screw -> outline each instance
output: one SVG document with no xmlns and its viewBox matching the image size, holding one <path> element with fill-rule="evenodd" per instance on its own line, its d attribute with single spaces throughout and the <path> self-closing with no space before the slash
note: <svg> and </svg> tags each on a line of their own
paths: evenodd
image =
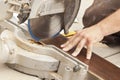
<svg viewBox="0 0 120 80">
<path fill-rule="evenodd" d="M 78 65 L 77 65 L 73 68 L 73 72 L 76 72 L 80 70 L 82 68 Z"/>
</svg>

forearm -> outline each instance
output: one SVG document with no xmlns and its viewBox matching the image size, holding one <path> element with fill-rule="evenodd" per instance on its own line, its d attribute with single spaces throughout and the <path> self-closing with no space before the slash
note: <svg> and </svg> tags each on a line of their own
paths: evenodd
<svg viewBox="0 0 120 80">
<path fill-rule="evenodd" d="M 103 20 L 97 24 L 96 23 L 96 27 L 99 27 L 101 29 L 103 36 L 106 36 L 117 32 L 120 31 L 120 9 L 118 10 L 114 13 Z"/>
</svg>

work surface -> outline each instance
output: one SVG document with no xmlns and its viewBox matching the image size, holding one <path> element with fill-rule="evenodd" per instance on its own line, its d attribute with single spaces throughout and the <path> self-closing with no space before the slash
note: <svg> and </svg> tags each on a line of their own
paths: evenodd
<svg viewBox="0 0 120 80">
<path fill-rule="evenodd" d="M 92 58 L 91 60 L 87 60 L 85 57 L 86 49 L 83 49 L 81 52 L 76 58 L 80 60 L 86 64 L 89 65 L 89 71 L 104 79 L 105 80 L 120 80 L 120 68 L 117 67 L 111 63 L 104 59 L 100 57 L 93 53 Z M 60 48 L 60 45 L 64 43 L 65 41 L 66 43 L 67 38 L 64 37 L 60 35 L 61 36 L 59 36 L 55 38 L 44 42 L 44 43 L 48 44 L 52 44 Z M 70 55 L 74 50 L 74 49 L 68 52 Z"/>
<path fill-rule="evenodd" d="M 94 53 L 91 60 L 89 60 L 85 59 L 85 57 L 86 49 L 83 49 L 80 54 L 80 55 L 75 58 L 77 58 L 86 64 L 89 65 L 89 72 L 91 72 L 100 77 L 104 79 L 105 80 L 120 80 L 120 69 L 109 62 L 100 57 L 95 54 Z M 0 80 L 41 80 L 35 77 L 31 76 L 29 76 L 27 75 L 16 71 L 11 69 L 4 65 L 5 64 L 0 63 Z M 64 37 L 60 35 L 61 36 L 56 37 L 56 38 L 45 41 L 44 42 L 44 43 L 49 44 L 55 45 L 56 46 L 60 48 L 60 45 L 64 43 L 64 42 L 68 39 Z M 69 52 L 67 53 L 71 54 L 72 53 L 74 49 Z"/>
</svg>

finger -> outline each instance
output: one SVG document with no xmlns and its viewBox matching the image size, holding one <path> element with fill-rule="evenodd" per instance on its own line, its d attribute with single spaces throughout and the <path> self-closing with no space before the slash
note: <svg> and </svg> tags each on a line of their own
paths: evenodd
<svg viewBox="0 0 120 80">
<path fill-rule="evenodd" d="M 70 38 L 67 42 L 61 45 L 61 47 L 65 47 L 71 43 L 72 43 L 72 40 L 73 42 L 76 37 L 76 35 L 74 35 L 74 36 Z"/>
<path fill-rule="evenodd" d="M 78 38 L 76 38 L 62 49 L 65 51 L 68 51 L 73 48 L 73 47 L 79 43 L 82 38 L 76 37 Z"/>
<path fill-rule="evenodd" d="M 80 53 L 81 50 L 84 46 L 86 42 L 86 39 L 82 39 L 78 45 L 76 49 L 73 53 L 73 54 L 71 55 L 76 56 Z"/>
<path fill-rule="evenodd" d="M 79 33 L 77 33 L 73 36 L 65 43 L 60 46 L 63 47 L 64 47 L 68 45 L 74 41 L 74 39 L 81 37 L 79 36 L 80 30 Z"/>
<path fill-rule="evenodd" d="M 93 46 L 92 45 L 94 44 L 90 43 L 89 43 L 87 47 L 87 54 L 86 58 L 89 59 L 91 59 L 92 53 L 92 48 Z"/>
</svg>

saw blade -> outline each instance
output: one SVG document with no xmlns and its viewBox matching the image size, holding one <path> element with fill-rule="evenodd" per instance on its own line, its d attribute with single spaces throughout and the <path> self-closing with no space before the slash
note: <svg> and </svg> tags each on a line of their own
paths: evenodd
<svg viewBox="0 0 120 80">
<path fill-rule="evenodd" d="M 68 30 L 74 21 L 74 20 L 77 15 L 80 5 L 80 0 L 65 0 L 64 3 L 65 10 L 64 13 L 59 13 L 50 15 L 40 16 L 38 17 L 40 18 L 33 18 L 28 21 L 28 28 L 31 35 L 34 40 L 39 41 L 39 40 L 53 37 L 59 34 L 62 29 L 63 29 L 66 34 L 68 31 Z"/>
<path fill-rule="evenodd" d="M 62 30 L 61 26 L 62 28 L 63 20 L 62 22 L 63 19 L 62 14 L 58 14 L 56 15 L 52 15 L 42 16 L 38 18 L 30 19 L 28 22 L 29 26 L 28 24 L 29 31 L 32 37 L 37 41 L 41 40 L 39 39 L 44 39 L 56 36 L 58 34 L 60 34 L 58 33 Z"/>
</svg>

